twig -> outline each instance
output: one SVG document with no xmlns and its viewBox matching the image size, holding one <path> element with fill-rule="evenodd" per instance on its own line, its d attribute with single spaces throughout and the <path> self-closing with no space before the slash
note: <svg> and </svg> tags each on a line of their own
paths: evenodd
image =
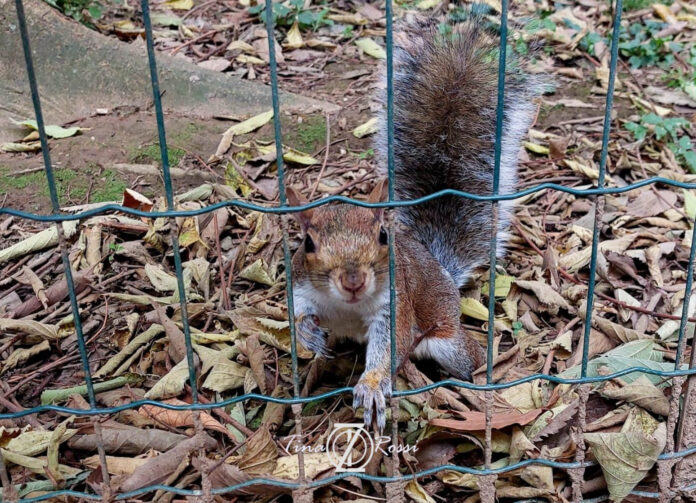
<svg viewBox="0 0 696 503">
<path fill-rule="evenodd" d="M 219 263 L 220 272 L 221 292 L 223 307 L 226 311 L 230 309 L 230 301 L 226 286 L 226 282 L 225 277 L 223 260 L 221 250 L 220 236 L 217 215 L 217 211 L 213 215 L 213 220 L 215 232 L 216 246 L 216 250 Z"/>
<path fill-rule="evenodd" d="M 326 143 L 325 147 L 323 163 L 314 185 L 311 191 L 309 197 L 310 201 L 313 197 L 324 173 L 327 165 L 330 147 L 330 120 L 329 115 L 327 112 L 325 115 L 326 131 Z"/>
</svg>

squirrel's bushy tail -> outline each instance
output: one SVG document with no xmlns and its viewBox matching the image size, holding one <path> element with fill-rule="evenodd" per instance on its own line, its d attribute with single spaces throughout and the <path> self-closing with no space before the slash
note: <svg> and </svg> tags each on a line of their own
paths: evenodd
<svg viewBox="0 0 696 503">
<path fill-rule="evenodd" d="M 498 40 L 492 37 L 475 21 L 457 25 L 450 30 L 443 30 L 433 23 L 421 22 L 403 24 L 395 34 L 393 87 L 394 93 L 394 123 L 395 191 L 397 200 L 415 199 L 448 188 L 483 195 L 492 194 L 493 183 L 497 98 Z M 485 263 L 489 256 L 493 214 L 491 204 L 452 196 L 445 196 L 424 204 L 400 209 L 397 218 L 418 240 L 422 242 L 449 273 L 457 285 L 461 286 L 468 280 L 471 270 Z M 517 159 L 521 141 L 530 126 L 535 110 L 532 99 L 539 88 L 517 69 L 508 69 L 506 78 L 504 120 L 499 192 L 503 194 L 516 191 Z M 499 216 L 498 253 L 504 248 L 511 203 L 501 202 Z M 386 169 L 387 138 L 385 112 L 378 143 L 382 166 Z"/>
</svg>

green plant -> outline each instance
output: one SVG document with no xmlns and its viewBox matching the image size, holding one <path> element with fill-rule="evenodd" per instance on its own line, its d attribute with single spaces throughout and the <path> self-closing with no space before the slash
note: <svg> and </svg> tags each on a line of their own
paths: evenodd
<svg viewBox="0 0 696 503">
<path fill-rule="evenodd" d="M 358 158 L 362 160 L 367 159 L 374 157 L 374 149 L 370 148 L 365 151 L 361 152 L 358 154 Z"/>
<path fill-rule="evenodd" d="M 649 7 L 655 3 L 660 3 L 668 5 L 672 5 L 672 1 L 668 0 L 657 0 L 657 2 L 654 0 L 623 0 L 623 11 L 632 11 L 644 9 Z"/>
<path fill-rule="evenodd" d="M 680 69 L 676 69 L 663 77 L 666 82 L 667 86 L 673 88 L 678 88 L 684 91 L 692 100 L 696 101 L 696 70 L 693 70 L 686 72 Z"/>
<path fill-rule="evenodd" d="M 664 143 L 675 154 L 676 158 L 692 172 L 696 173 L 696 152 L 692 140 L 686 131 L 692 127 L 689 121 L 679 117 L 665 118 L 659 116 L 653 113 L 649 113 L 641 117 L 640 122 L 627 122 L 623 125 L 628 131 L 632 132 L 636 140 L 645 140 L 650 134 L 658 142 Z"/>
<path fill-rule="evenodd" d="M 289 0 L 289 6 L 284 3 L 272 3 L 273 15 L 274 24 L 278 26 L 291 26 L 296 21 L 301 28 L 314 31 L 324 25 L 334 25 L 333 21 L 327 18 L 329 12 L 329 8 L 323 8 L 318 11 L 304 8 L 304 0 Z M 249 8 L 248 12 L 253 15 L 257 15 L 265 24 L 265 2 L 261 2 L 256 5 Z"/>
<path fill-rule="evenodd" d="M 94 0 L 45 0 L 48 4 L 64 13 L 66 15 L 71 17 L 77 21 L 91 26 L 88 19 L 97 20 L 102 17 L 102 5 L 98 2 Z M 89 19 L 84 16 L 85 12 L 88 13 Z"/>
<path fill-rule="evenodd" d="M 658 37 L 659 32 L 668 25 L 663 22 L 647 21 L 643 23 L 633 23 L 626 29 L 622 29 L 619 39 L 619 49 L 622 56 L 628 59 L 633 68 L 638 68 L 646 66 L 657 66 L 667 68 L 675 62 L 674 52 L 679 53 L 684 47 L 680 44 L 672 41 L 672 36 Z"/>
</svg>

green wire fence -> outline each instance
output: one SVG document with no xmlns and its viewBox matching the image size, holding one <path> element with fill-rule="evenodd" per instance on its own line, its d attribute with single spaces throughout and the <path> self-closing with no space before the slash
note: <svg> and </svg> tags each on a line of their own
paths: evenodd
<svg viewBox="0 0 696 503">
<path fill-rule="evenodd" d="M 621 20 L 622 0 L 615 0 L 612 43 L 597 189 L 577 189 L 546 182 L 514 194 L 499 194 L 509 0 L 501 0 L 495 168 L 491 195 L 471 194 L 450 189 L 411 201 L 394 201 L 393 88 L 392 87 L 392 0 L 386 0 L 388 162 L 389 196 L 387 203 L 365 203 L 336 195 L 298 207 L 288 207 L 285 193 L 285 174 L 282 154 L 277 156 L 280 206 L 264 207 L 238 200 L 227 200 L 193 211 L 175 209 L 148 0 L 141 1 L 166 195 L 167 211 L 147 212 L 112 204 L 74 214 L 61 213 L 52 164 L 52 167 L 22 0 L 14 0 L 53 211 L 49 216 L 29 213 L 12 208 L 0 208 L 0 215 L 11 215 L 40 222 L 56 222 L 59 242 L 90 409 L 47 405 L 12 413 L 0 413 L 0 419 L 10 419 L 50 411 L 84 416 L 108 415 L 149 404 L 171 410 L 208 410 L 251 399 L 294 405 L 297 433 L 301 435 L 302 417 L 297 405 L 352 392 L 348 386 L 324 394 L 303 398 L 300 393 L 292 290 L 291 254 L 289 249 L 287 226 L 283 225 L 283 249 L 292 355 L 293 398 L 280 398 L 251 393 L 214 403 L 201 403 L 198 392 L 175 217 L 189 217 L 212 212 L 225 206 L 283 215 L 338 201 L 366 207 L 395 208 L 416 205 L 448 194 L 479 201 L 491 201 L 494 219 L 497 221 L 499 201 L 511 200 L 543 190 L 557 190 L 583 197 L 593 197 L 596 209 L 599 199 L 608 194 L 619 194 L 655 183 L 694 190 L 696 185 L 655 176 L 623 187 L 604 187 L 618 54 L 618 34 Z M 60 223 L 115 211 L 151 219 L 169 217 L 184 336 L 187 350 L 192 405 L 173 405 L 146 399 L 115 407 L 98 408 L 66 244 Z M 487 478 L 536 464 L 570 471 L 574 501 L 582 501 L 581 485 L 583 469 L 596 464 L 585 460 L 583 434 L 585 426 L 584 410 L 588 401 L 588 385 L 637 372 L 684 380 L 696 374 L 693 358 L 691 368 L 682 368 L 696 251 L 696 225 L 692 237 L 674 371 L 661 371 L 644 367 L 633 367 L 609 375 L 587 376 L 589 344 L 599 245 L 599 212 L 595 211 L 580 378 L 563 378 L 558 376 L 536 374 L 505 383 L 493 383 L 493 352 L 494 313 L 495 313 L 496 221 L 490 239 L 489 319 L 486 385 L 478 385 L 451 379 L 404 391 L 393 390 L 392 408 L 398 406 L 398 399 L 444 386 L 486 391 L 485 469 L 446 464 L 406 476 L 400 474 L 394 465 L 390 476 L 375 476 L 352 471 L 317 480 L 305 480 L 302 449 L 298 451 L 300 470 L 297 482 L 257 478 L 224 488 L 207 489 L 205 483 L 200 491 L 158 484 L 110 496 L 116 500 L 131 499 L 157 489 L 185 496 L 208 496 L 229 493 L 259 483 L 298 491 L 326 485 L 349 476 L 382 483 L 402 482 L 411 478 L 425 477 L 446 469 Z M 538 379 L 555 383 L 579 384 L 579 419 L 580 436 L 575 459 L 572 463 L 532 458 L 502 468 L 491 468 L 492 392 Z M 276 152 L 282 151 L 272 0 L 265 0 Z M 395 372 L 395 263 L 393 226 L 389 232 L 391 365 L 393 375 Z M 94 500 L 102 499 L 104 495 L 63 489 L 19 501 L 31 502 L 65 496 Z M 679 451 L 674 450 L 674 442 L 659 456 L 659 462 L 672 462 L 683 457 L 696 454 L 696 445 Z M 99 442 L 98 451 L 104 478 L 109 482 L 103 445 Z M 665 498 L 664 492 L 633 491 L 634 496 Z M 673 438 L 679 418 L 668 420 L 668 438 Z M 664 481 L 665 471 L 657 470 L 660 488 L 669 488 L 671 480 Z M 672 489 L 672 494 L 696 490 L 696 485 Z M 93 422 L 98 439 L 102 440 L 98 421 Z M 589 499 L 593 503 L 607 500 L 606 496 Z M 391 415 L 396 427 L 396 414 Z"/>
</svg>

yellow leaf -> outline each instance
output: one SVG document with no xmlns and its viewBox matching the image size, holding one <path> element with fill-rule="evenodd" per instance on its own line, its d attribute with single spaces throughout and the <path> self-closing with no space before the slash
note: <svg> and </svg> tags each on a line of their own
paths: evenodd
<svg viewBox="0 0 696 503">
<path fill-rule="evenodd" d="M 337 14 L 329 15 L 328 19 L 344 24 L 363 25 L 367 24 L 367 19 L 357 12 L 353 14 Z"/>
<path fill-rule="evenodd" d="M 294 162 L 299 164 L 308 165 L 318 164 L 319 161 L 313 157 L 283 144 L 283 158 L 285 161 Z M 267 145 L 257 144 L 256 149 L 264 156 L 265 160 L 271 161 L 276 158 L 275 144 Z"/>
<path fill-rule="evenodd" d="M 273 117 L 273 109 L 252 117 L 229 128 L 225 134 L 238 135 L 246 134 L 255 130 L 261 127 L 270 121 Z"/>
<path fill-rule="evenodd" d="M 417 503 L 435 503 L 435 501 L 425 490 L 418 482 L 418 481 L 414 479 L 409 482 L 405 488 L 405 493 L 412 499 Z M 424 0 L 429 1 L 431 0 Z"/>
<path fill-rule="evenodd" d="M 379 127 L 379 122 L 378 118 L 372 118 L 364 123 L 356 127 L 352 132 L 355 137 L 360 138 L 374 133 L 378 131 Z"/>
<path fill-rule="evenodd" d="M 567 166 L 571 168 L 574 172 L 582 174 L 586 176 L 591 179 L 595 180 L 599 178 L 599 171 L 597 168 L 591 167 L 576 161 L 567 159 L 563 161 Z"/>
<path fill-rule="evenodd" d="M 230 146 L 234 137 L 235 136 L 249 133 L 261 127 L 270 121 L 273 117 L 273 110 L 269 110 L 269 111 L 259 114 L 232 126 L 223 133 L 221 140 L 216 150 L 215 157 L 220 157 L 226 153 Z"/>
<path fill-rule="evenodd" d="M 244 52 L 250 53 L 252 54 L 256 52 L 253 46 L 243 41 L 239 40 L 235 40 L 228 45 L 227 50 L 230 51 L 238 49 Z"/>
<path fill-rule="evenodd" d="M 684 199 L 684 208 L 687 215 L 690 221 L 696 218 L 696 194 L 689 190 L 683 189 Z"/>
<path fill-rule="evenodd" d="M 255 65 L 262 65 L 266 63 L 261 59 L 257 57 L 241 54 L 237 56 L 236 60 L 241 63 L 243 63 Z"/>
<path fill-rule="evenodd" d="M 362 38 L 355 41 L 356 45 L 364 52 L 369 55 L 377 59 L 386 59 L 386 54 L 385 50 L 370 38 Z"/>
<path fill-rule="evenodd" d="M 286 146 L 284 146 L 284 150 L 283 159 L 287 161 L 305 165 L 311 165 L 318 164 L 318 160 L 310 155 Z"/>
<path fill-rule="evenodd" d="M 677 21 L 668 6 L 658 3 L 656 3 L 651 6 L 656 15 L 664 21 L 670 24 L 675 24 Z"/>
<path fill-rule="evenodd" d="M 266 285 L 273 286 L 275 282 L 271 277 L 268 271 L 268 266 L 263 259 L 259 259 L 248 266 L 241 271 L 240 276 L 245 279 Z"/>
<path fill-rule="evenodd" d="M 33 142 L 21 143 L 16 143 L 12 142 L 4 143 L 0 146 L 0 149 L 6 152 L 25 152 L 36 151 L 41 149 L 41 145 L 40 141 L 31 141 Z"/>
<path fill-rule="evenodd" d="M 495 284 L 495 297 L 507 297 L 511 287 L 515 280 L 515 278 L 511 276 L 507 275 L 496 275 Z M 489 282 L 487 282 L 482 286 L 481 291 L 483 294 L 488 295 L 489 287 Z"/>
<path fill-rule="evenodd" d="M 440 4 L 440 0 L 422 0 L 416 4 L 416 7 L 421 10 L 427 10 L 435 7 Z"/>
<path fill-rule="evenodd" d="M 174 10 L 190 10 L 194 4 L 193 0 L 169 0 L 162 5 L 164 5 Z"/>
<path fill-rule="evenodd" d="M 296 21 L 288 32 L 286 39 L 283 46 L 290 49 L 296 49 L 300 48 L 304 46 L 304 42 L 301 35 L 299 28 L 298 22 Z"/>
<path fill-rule="evenodd" d="M 484 321 L 488 321 L 489 316 L 489 312 L 487 308 L 479 301 L 475 299 L 466 297 L 461 299 L 460 304 L 461 313 L 472 318 Z"/>
<path fill-rule="evenodd" d="M 235 192 L 239 191 L 244 198 L 248 197 L 253 191 L 253 189 L 239 173 L 232 162 L 228 163 L 225 171 L 226 179 L 226 184 L 232 188 Z"/>
<path fill-rule="evenodd" d="M 48 340 L 45 340 L 38 344 L 27 348 L 20 348 L 13 351 L 5 361 L 4 365 L 0 373 L 1 374 L 11 369 L 37 355 L 40 353 L 50 350 L 50 345 Z"/>
<path fill-rule="evenodd" d="M 524 145 L 526 149 L 534 153 L 541 155 L 549 155 L 549 148 L 541 145 L 530 142 L 524 142 Z"/>
</svg>

